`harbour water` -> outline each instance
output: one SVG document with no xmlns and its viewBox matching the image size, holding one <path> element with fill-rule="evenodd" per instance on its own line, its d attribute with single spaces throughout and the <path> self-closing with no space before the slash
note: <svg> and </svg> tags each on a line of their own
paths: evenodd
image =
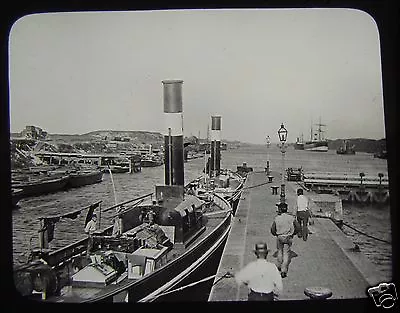
<svg viewBox="0 0 400 313">
<path fill-rule="evenodd" d="M 63 213 L 87 206 L 102 199 L 102 208 L 107 208 L 114 204 L 114 197 L 111 179 L 109 174 L 104 174 L 102 182 L 97 184 L 41 196 L 28 198 L 20 200 L 18 209 L 13 211 L 13 258 L 14 264 L 20 264 L 27 260 L 29 248 L 37 246 L 38 217 L 43 216 Z M 387 175 L 387 164 L 386 160 L 374 158 L 372 154 L 360 153 L 353 155 L 339 155 L 333 150 L 324 153 L 295 150 L 289 146 L 285 156 L 285 167 L 301 167 L 306 171 L 345 172 L 356 173 L 364 172 L 369 175 L 377 175 L 381 172 Z M 391 242 L 390 206 L 370 206 L 344 205 L 344 222 L 370 235 Z M 164 184 L 164 166 L 149 168 L 143 168 L 142 172 L 130 174 L 113 174 L 117 201 L 121 202 L 154 191 L 154 186 Z M 272 146 L 268 149 L 262 146 L 252 146 L 222 151 L 221 167 L 233 169 L 245 162 L 256 171 L 263 171 L 268 157 L 270 161 L 270 166 L 274 171 L 282 168 L 281 153 L 278 147 Z M 350 228 L 344 227 L 345 232 L 376 267 L 381 272 L 383 280 L 390 281 L 392 274 L 391 263 L 392 248 L 390 244 L 378 241 L 360 234 Z M 58 248 L 69 242 L 86 237 L 83 231 L 86 211 L 74 221 L 67 219 L 56 224 L 54 240 L 50 244 L 52 249 Z M 185 184 L 200 175 L 204 163 L 204 159 L 195 159 L 185 163 Z M 101 215 L 101 228 L 112 224 L 111 216 L 115 212 L 109 211 Z"/>
</svg>

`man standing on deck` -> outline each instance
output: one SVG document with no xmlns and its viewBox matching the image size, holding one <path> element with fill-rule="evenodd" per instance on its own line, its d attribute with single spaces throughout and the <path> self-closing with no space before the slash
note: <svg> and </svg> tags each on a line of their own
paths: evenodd
<svg viewBox="0 0 400 313">
<path fill-rule="evenodd" d="M 277 237 L 277 260 L 278 262 L 277 267 L 281 274 L 282 279 L 287 276 L 288 269 L 290 261 L 290 255 L 293 237 L 295 233 L 295 218 L 287 213 L 287 203 L 279 203 L 278 207 L 279 213 L 275 218 L 273 223 L 271 227 L 271 233 Z"/>
<path fill-rule="evenodd" d="M 96 213 L 93 213 L 92 216 L 91 220 L 86 224 L 85 229 L 85 233 L 88 234 L 88 240 L 87 251 L 87 255 L 89 255 L 89 253 L 91 250 L 93 246 L 93 237 L 92 237 L 97 228 L 96 221 L 97 223 L 97 217 Z"/>
<path fill-rule="evenodd" d="M 299 238 L 303 238 L 304 241 L 307 241 L 309 231 L 308 230 L 308 221 L 311 214 L 309 207 L 309 203 L 308 198 L 304 195 L 303 194 L 303 189 L 299 188 L 297 191 L 297 197 L 298 195 L 295 205 L 295 213 L 297 217 L 297 221 L 299 222 L 301 231 L 297 234 Z"/>
<path fill-rule="evenodd" d="M 244 284 L 249 287 L 248 301 L 274 301 L 283 290 L 282 279 L 276 266 L 276 265 L 266 260 L 268 253 L 267 244 L 263 242 L 256 244 L 254 251 L 258 259 L 248 264 L 235 275 L 235 279 L 238 284 Z"/>
</svg>

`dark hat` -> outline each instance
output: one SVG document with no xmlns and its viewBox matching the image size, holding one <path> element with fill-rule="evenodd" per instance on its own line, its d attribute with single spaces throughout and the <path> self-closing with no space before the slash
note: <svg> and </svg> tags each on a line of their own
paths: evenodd
<svg viewBox="0 0 400 313">
<path fill-rule="evenodd" d="M 260 243 L 256 243 L 255 246 L 254 252 L 269 252 L 267 245 L 267 243 L 263 242 L 258 242 Z"/>
<path fill-rule="evenodd" d="M 301 188 L 297 189 L 297 195 L 303 195 L 303 190 L 304 189 Z"/>
</svg>

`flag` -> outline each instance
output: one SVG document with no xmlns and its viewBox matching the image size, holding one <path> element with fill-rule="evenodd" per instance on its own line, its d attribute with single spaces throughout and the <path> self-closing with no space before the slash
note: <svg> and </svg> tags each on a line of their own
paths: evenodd
<svg viewBox="0 0 400 313">
<path fill-rule="evenodd" d="M 85 228 L 87 224 L 92 218 L 92 214 L 93 216 L 94 211 L 99 205 L 101 203 L 95 203 L 97 204 L 92 204 L 89 208 L 86 218 L 85 223 Z"/>
<path fill-rule="evenodd" d="M 54 235 L 55 223 L 56 223 L 61 219 L 58 217 L 52 217 L 50 218 L 45 218 L 44 221 L 44 230 L 46 231 L 48 240 L 47 238 L 48 243 L 49 243 L 54 239 Z"/>
</svg>

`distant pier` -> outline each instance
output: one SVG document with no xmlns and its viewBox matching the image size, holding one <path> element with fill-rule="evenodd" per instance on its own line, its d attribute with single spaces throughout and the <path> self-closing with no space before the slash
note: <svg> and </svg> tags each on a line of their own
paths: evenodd
<svg viewBox="0 0 400 313">
<path fill-rule="evenodd" d="M 113 166 L 117 165 L 123 168 L 126 168 L 126 172 L 137 172 L 141 171 L 141 156 L 137 154 L 130 155 L 126 154 L 94 154 L 72 153 L 61 153 L 57 152 L 41 151 L 34 154 L 42 161 L 48 164 L 53 165 L 87 164 L 94 165 L 106 170 L 109 166 Z"/>
<path fill-rule="evenodd" d="M 328 299 L 342 299 L 367 298 L 366 289 L 370 286 L 378 284 L 380 280 L 379 273 L 363 254 L 356 249 L 354 244 L 331 219 L 313 217 L 314 225 L 308 227 L 311 232 L 306 242 L 296 236 L 293 240 L 291 260 L 287 277 L 283 279 L 283 291 L 278 300 L 305 300 L 310 298 L 304 292 L 306 288 L 313 287 L 329 288 L 333 295 Z M 274 255 L 276 251 L 276 237 L 272 236 L 270 232 L 271 225 L 277 213 L 276 203 L 279 202 L 279 194 L 272 194 L 272 187 L 280 183 L 280 174 L 275 172 L 269 174 L 274 177 L 270 183 L 265 173 L 255 171 L 249 173 L 244 190 L 235 215 L 231 231 L 227 240 L 211 292 L 208 301 L 247 301 L 248 288 L 244 285 L 238 286 L 233 278 L 222 278 L 227 272 L 236 273 L 247 264 L 256 259 L 253 251 L 255 243 L 262 241 L 267 242 L 270 251 L 267 260 L 276 264 L 277 260 Z M 315 215 L 319 215 L 340 213 L 342 204 L 338 205 L 337 197 L 332 195 L 321 195 L 311 192 L 305 192 L 312 202 L 312 210 Z M 292 212 L 296 196 L 295 191 L 299 186 L 297 182 L 286 182 L 286 201 L 289 206 L 288 213 Z"/>
<path fill-rule="evenodd" d="M 321 194 L 332 194 L 338 196 L 342 201 L 361 203 L 379 203 L 384 204 L 389 202 L 389 183 L 387 174 L 380 173 L 376 175 L 367 175 L 364 173 L 355 174 L 341 173 L 318 172 L 316 173 L 304 173 L 302 180 L 305 189 L 309 189 Z"/>
</svg>

